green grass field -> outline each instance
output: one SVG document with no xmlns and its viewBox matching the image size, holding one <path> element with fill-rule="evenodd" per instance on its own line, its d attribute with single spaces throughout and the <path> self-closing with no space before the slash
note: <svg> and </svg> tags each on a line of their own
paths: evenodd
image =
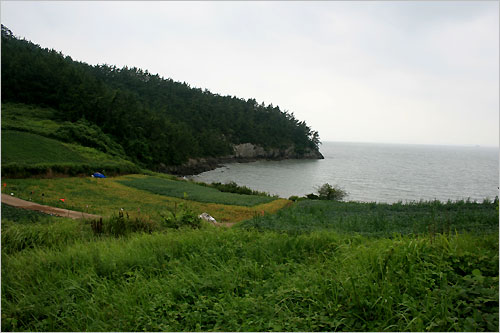
<svg viewBox="0 0 500 333">
<path fill-rule="evenodd" d="M 172 197 L 183 198 L 187 195 L 190 200 L 200 202 L 242 206 L 255 206 L 260 204 L 269 203 L 277 198 L 262 196 L 250 195 L 222 192 L 214 188 L 199 185 L 189 182 L 182 182 L 156 177 L 149 177 L 147 178 L 137 178 L 122 180 L 118 183 L 131 187 L 157 194 Z"/>
<path fill-rule="evenodd" d="M 19 163 L 27 164 L 48 163 L 70 163 L 88 163 L 88 160 L 76 152 L 72 150 L 59 141 L 52 139 L 43 137 L 39 135 L 25 132 L 11 131 L 2 131 L 2 164 Z"/>
<path fill-rule="evenodd" d="M 125 232 L 96 232 L 92 222 L 53 217 L 2 205 L 1 242 L 2 252 L 1 331 L 499 331 L 499 273 L 498 202 L 432 202 L 387 204 L 316 201 L 305 200 L 293 203 L 287 200 L 256 196 L 273 201 L 252 206 L 195 201 L 213 196 L 212 188 L 182 181 L 175 181 L 175 177 L 151 173 L 107 178 L 74 177 L 47 179 L 2 179 L 2 196 L 7 193 L 36 202 L 104 215 L 106 225 L 121 208 L 130 216 L 130 223 L 141 220 L 153 229 L 129 229 Z M 200 229 L 162 227 L 161 211 L 186 206 L 197 214 L 205 211 L 222 222 L 242 222 L 229 229 L 203 223 Z M 156 182 L 162 194 L 152 193 Z"/>
<path fill-rule="evenodd" d="M 279 233 L 205 228 L 197 231 L 185 230 L 162 233 L 136 234 L 123 238 L 81 239 L 72 243 L 59 240 L 59 246 L 41 246 L 9 254 L 2 239 L 2 331 L 308 331 L 498 331 L 498 233 L 480 236 L 469 234 L 384 238 L 364 236 L 346 236 L 330 231 L 291 235 Z M 41 237 L 53 238 L 49 232 Z"/>
<path fill-rule="evenodd" d="M 301 233 L 314 231 L 333 230 L 341 233 L 388 237 L 394 233 L 406 235 L 413 234 L 463 232 L 485 233 L 498 232 L 498 198 L 494 202 L 487 201 L 483 203 L 467 202 L 462 201 L 443 203 L 436 201 L 432 202 L 384 204 L 348 202 L 316 201 L 312 200 L 302 201 L 289 208 L 281 210 L 276 214 L 257 217 L 241 224 L 241 228 L 254 228 L 258 230 L 271 230 L 292 233 Z"/>
</svg>

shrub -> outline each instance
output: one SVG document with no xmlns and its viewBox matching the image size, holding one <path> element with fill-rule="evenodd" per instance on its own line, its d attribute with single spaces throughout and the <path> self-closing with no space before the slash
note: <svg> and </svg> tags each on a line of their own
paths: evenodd
<svg viewBox="0 0 500 333">
<path fill-rule="evenodd" d="M 237 182 L 231 181 L 230 182 L 223 184 L 219 182 L 215 182 L 211 183 L 211 185 L 219 190 L 219 191 L 239 194 L 254 195 L 267 196 L 271 196 L 267 193 L 254 190 L 253 190 L 246 186 L 241 186 L 236 183 Z"/>
<path fill-rule="evenodd" d="M 82 118 L 75 123 L 65 122 L 60 126 L 52 136 L 57 139 L 67 142 L 80 144 L 86 147 L 91 147 L 103 152 L 116 156 L 126 156 L 122 146 L 114 141 L 97 126 Z"/>
<path fill-rule="evenodd" d="M 189 227 L 195 229 L 199 229 L 201 226 L 201 219 L 192 211 L 181 203 L 180 205 L 175 204 L 174 209 L 170 209 L 164 212 L 160 213 L 161 218 L 164 227 L 169 228 L 178 229 L 182 227 Z"/>
<path fill-rule="evenodd" d="M 311 194 L 307 194 L 306 197 L 307 199 L 316 200 L 320 198 L 316 195 L 312 193 Z"/>
<path fill-rule="evenodd" d="M 339 187 L 335 185 L 333 186 L 327 183 L 324 183 L 318 190 L 318 198 L 321 200 L 329 200 L 340 201 L 342 200 L 348 195 L 346 191 Z"/>
<path fill-rule="evenodd" d="M 123 236 L 127 235 L 133 232 L 145 232 L 150 233 L 157 229 L 156 225 L 153 221 L 140 218 L 131 219 L 127 213 L 124 214 L 122 210 L 116 215 L 111 217 L 105 220 L 101 219 L 91 221 L 91 227 L 94 234 L 101 234 L 112 235 L 116 237 Z"/>
</svg>

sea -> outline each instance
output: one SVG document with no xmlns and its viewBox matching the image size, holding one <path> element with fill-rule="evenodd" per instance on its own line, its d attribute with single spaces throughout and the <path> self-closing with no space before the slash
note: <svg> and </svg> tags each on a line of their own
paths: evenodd
<svg viewBox="0 0 500 333">
<path fill-rule="evenodd" d="M 394 203 L 399 201 L 406 202 L 437 200 L 444 202 L 448 201 L 467 200 L 482 202 L 486 198 L 492 200 L 499 194 L 499 147 L 419 145 L 368 143 L 324 142 L 319 149 L 325 158 L 321 160 L 299 160 L 259 161 L 247 163 L 229 163 L 219 168 L 190 177 L 191 179 L 207 183 L 217 182 L 226 183 L 232 181 L 244 186 L 284 198 L 295 195 L 300 196 L 316 192 L 321 185 L 327 183 L 338 186 L 348 192 L 347 201 Z"/>
</svg>

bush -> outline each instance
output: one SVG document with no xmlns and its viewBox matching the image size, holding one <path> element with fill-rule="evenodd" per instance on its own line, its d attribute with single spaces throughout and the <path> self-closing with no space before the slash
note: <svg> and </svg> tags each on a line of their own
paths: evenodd
<svg viewBox="0 0 500 333">
<path fill-rule="evenodd" d="M 151 233 L 158 228 L 153 221 L 139 218 L 131 219 L 127 212 L 125 216 L 124 215 L 123 210 L 116 215 L 111 217 L 103 221 L 103 219 L 95 220 L 91 221 L 91 227 L 93 232 L 98 235 L 101 234 L 112 235 L 116 237 L 123 236 L 127 235 L 133 232 L 144 232 Z"/>
<path fill-rule="evenodd" d="M 74 123 L 65 122 L 60 126 L 52 136 L 56 139 L 66 142 L 79 144 L 87 147 L 91 147 L 114 156 L 125 156 L 125 152 L 122 146 L 114 141 L 107 135 L 96 125 L 89 122 L 83 118 Z"/>
<path fill-rule="evenodd" d="M 342 200 L 348 195 L 346 191 L 341 188 L 337 186 L 333 186 L 327 183 L 324 183 L 318 190 L 318 198 L 321 200 L 329 200 L 340 201 Z"/>
<path fill-rule="evenodd" d="M 246 186 L 241 186 L 236 183 L 237 182 L 231 181 L 230 182 L 223 184 L 219 182 L 214 182 L 210 184 L 217 189 L 222 192 L 226 192 L 239 194 L 254 195 L 266 196 L 270 196 L 269 194 L 264 192 L 253 190 Z"/>
<path fill-rule="evenodd" d="M 201 226 L 201 219 L 192 211 L 181 203 L 180 205 L 175 204 L 174 209 L 170 209 L 165 212 L 160 213 L 164 227 L 169 228 L 178 229 L 182 227 L 189 227 L 195 229 L 199 229 Z"/>
</svg>

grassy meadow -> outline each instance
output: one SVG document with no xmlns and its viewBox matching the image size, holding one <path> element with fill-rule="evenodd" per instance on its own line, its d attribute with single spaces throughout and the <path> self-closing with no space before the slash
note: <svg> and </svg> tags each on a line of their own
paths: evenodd
<svg viewBox="0 0 500 333">
<path fill-rule="evenodd" d="M 157 227 L 123 234 L 96 233 L 91 222 L 53 217 L 2 205 L 2 331 L 498 331 L 498 202 L 432 202 L 384 204 L 303 200 L 295 203 L 283 199 L 269 198 L 273 201 L 252 206 L 196 201 L 213 195 L 203 186 L 176 180 L 170 176 L 153 174 L 149 175 L 131 175 L 101 179 L 71 177 L 50 179 L 3 179 L 2 194 L 13 193 L 20 198 L 62 207 L 61 197 L 66 198 L 65 208 L 84 210 L 113 219 L 121 208 L 137 221 L 152 223 Z M 185 228 L 175 229 L 163 228 L 160 212 L 185 206 L 197 214 L 206 211 L 222 222 L 240 222 L 232 228 L 219 228 L 206 223 L 198 229 Z M 156 182 L 180 188 L 182 199 L 171 192 L 154 193 L 148 186 Z"/>
</svg>

